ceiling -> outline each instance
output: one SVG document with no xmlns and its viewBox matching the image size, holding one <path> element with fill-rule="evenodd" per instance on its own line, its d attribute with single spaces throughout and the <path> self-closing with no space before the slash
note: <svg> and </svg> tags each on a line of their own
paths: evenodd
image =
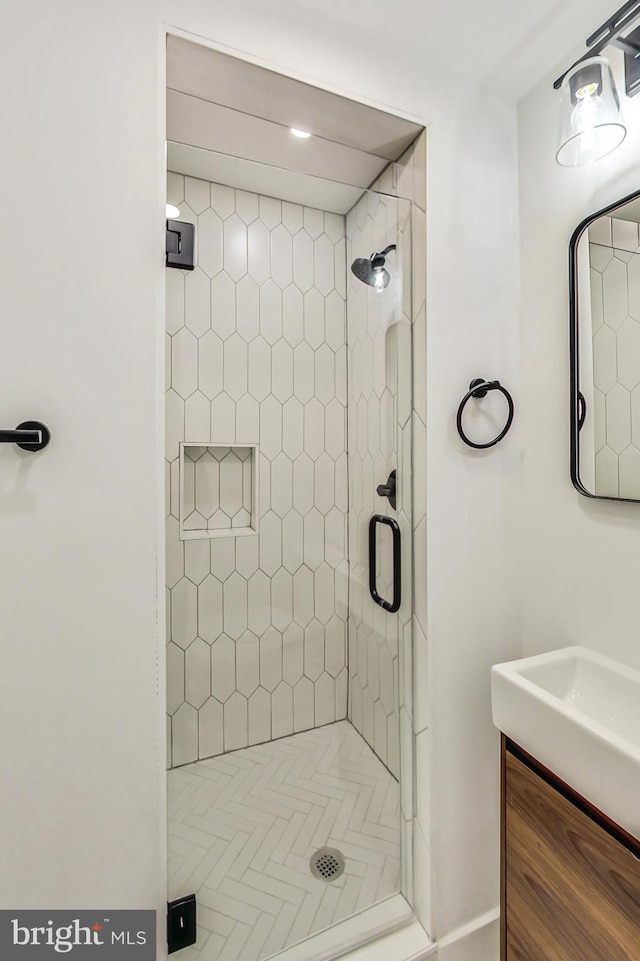
<svg viewBox="0 0 640 961">
<path fill-rule="evenodd" d="M 420 125 L 175 36 L 167 36 L 167 113 L 168 165 L 170 170 L 262 193 L 344 214 L 388 165 L 399 158 L 423 129 Z M 313 134 L 303 141 L 290 133 L 293 126 Z"/>
</svg>

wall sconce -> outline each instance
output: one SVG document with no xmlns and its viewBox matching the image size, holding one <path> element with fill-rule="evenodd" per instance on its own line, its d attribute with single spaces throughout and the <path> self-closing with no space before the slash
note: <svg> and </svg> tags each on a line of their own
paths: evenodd
<svg viewBox="0 0 640 961">
<path fill-rule="evenodd" d="M 619 100 L 609 62 L 603 57 L 592 57 L 579 63 L 566 74 L 562 82 L 558 140 L 557 161 L 561 166 L 579 166 L 590 163 L 601 158 L 615 150 L 623 142 L 627 131 L 621 116 Z"/>
<path fill-rule="evenodd" d="M 592 162 L 615 150 L 626 137 L 626 127 L 622 118 L 619 99 L 608 61 L 600 54 L 607 46 L 614 45 L 624 50 L 625 88 L 627 96 L 634 96 L 640 89 L 640 26 L 623 36 L 640 18 L 640 0 L 629 0 L 585 41 L 589 51 L 568 70 L 556 80 L 553 86 L 561 91 L 559 142 L 556 158 L 558 163 L 564 166 L 577 166 Z"/>
</svg>

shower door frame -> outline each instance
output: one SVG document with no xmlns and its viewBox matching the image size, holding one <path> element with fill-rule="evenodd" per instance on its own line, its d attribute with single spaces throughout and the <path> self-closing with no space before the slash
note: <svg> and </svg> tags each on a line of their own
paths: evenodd
<svg viewBox="0 0 640 961">
<path fill-rule="evenodd" d="M 157 620 L 157 672 L 159 757 L 165 759 L 167 750 L 166 709 L 166 633 L 167 617 L 164 599 L 166 582 L 164 501 L 165 345 L 166 324 L 165 267 L 163 262 L 158 281 L 158 309 L 156 366 L 157 388 L 157 412 L 156 431 L 158 447 L 157 576 L 158 615 Z M 322 957 L 326 959 L 336 957 L 414 922 L 418 922 L 426 935 L 421 957 L 431 953 L 433 930 L 430 907 L 431 866 L 426 850 L 427 863 L 418 864 L 412 857 L 410 875 L 406 874 L 407 860 L 402 858 L 402 893 L 364 910 L 373 912 L 397 898 L 405 902 L 406 910 L 393 911 L 389 918 L 372 924 L 366 934 L 345 938 L 339 949 L 323 951 Z M 160 25 L 158 60 L 158 169 L 158 209 L 162 211 L 162 234 L 165 230 L 164 208 L 166 191 L 166 43 L 169 35 L 191 41 L 207 48 L 308 84 L 310 79 L 277 64 L 266 62 L 252 55 L 171 24 Z M 426 280 L 426 232 L 415 228 L 414 178 L 426 185 L 426 168 L 424 164 L 411 169 L 410 183 L 411 201 L 410 229 L 412 246 L 412 262 L 407 279 L 412 303 L 412 331 L 421 306 L 415 303 L 415 287 L 424 290 Z M 411 819 L 406 821 L 401 843 L 402 850 L 415 851 L 413 832 L 416 808 L 428 809 L 427 783 L 421 786 L 416 776 L 416 726 L 411 711 L 411 729 L 405 732 L 405 752 L 410 738 L 411 768 L 409 786 L 400 774 L 401 800 L 404 792 L 410 791 Z M 167 785 L 161 771 L 161 836 L 158 844 L 163 855 L 158 897 L 159 911 L 158 932 L 165 931 L 162 916 L 168 888 L 167 852 Z M 424 129 L 412 146 L 425 139 L 426 119 L 398 110 L 389 110 L 387 105 L 314 79 L 313 86 L 421 125 Z M 426 464 L 416 460 L 415 453 L 425 448 L 415 440 L 415 397 L 413 390 L 410 426 L 412 438 L 412 488 L 414 495 L 418 484 L 426 487 Z M 409 556 L 414 560 L 417 548 L 427 550 L 418 537 L 419 519 L 414 516 Z M 411 620 L 414 657 L 416 648 L 415 565 L 411 563 L 413 608 Z M 416 681 L 413 669 L 408 674 L 405 666 L 405 686 L 410 702 L 414 701 Z M 425 370 L 427 356 L 415 358 L 415 339 L 412 335 L 412 385 L 416 369 Z M 165 939 L 159 938 L 158 958 L 167 959 Z M 321 932 L 300 943 L 311 945 L 326 932 Z M 309 959 L 318 957 L 312 946 L 308 953 Z M 419 410 L 424 427 L 426 411 Z M 420 911 L 416 905 L 417 897 L 423 903 Z M 289 948 L 274 957 L 285 957 Z"/>
</svg>

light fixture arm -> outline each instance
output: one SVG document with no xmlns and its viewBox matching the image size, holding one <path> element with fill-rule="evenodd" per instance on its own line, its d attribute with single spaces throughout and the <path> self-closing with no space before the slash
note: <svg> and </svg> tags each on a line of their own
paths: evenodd
<svg viewBox="0 0 640 961">
<path fill-rule="evenodd" d="M 625 51 L 625 84 L 627 96 L 631 96 L 640 91 L 640 28 L 636 28 L 624 37 L 621 35 L 640 20 L 640 0 L 629 0 L 619 10 L 587 38 L 586 46 L 590 49 L 566 70 L 553 84 L 554 89 L 559 89 L 567 73 L 582 62 L 598 55 L 609 45 L 614 45 Z"/>
</svg>

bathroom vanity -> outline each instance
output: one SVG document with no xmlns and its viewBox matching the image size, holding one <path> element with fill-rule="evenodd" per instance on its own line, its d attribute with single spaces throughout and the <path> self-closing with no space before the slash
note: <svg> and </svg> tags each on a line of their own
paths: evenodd
<svg viewBox="0 0 640 961">
<path fill-rule="evenodd" d="M 501 961 L 640 961 L 640 673 L 585 649 L 576 646 L 494 667 L 492 671 L 492 702 L 494 722 L 501 732 Z"/>
<path fill-rule="evenodd" d="M 637 961 L 640 957 L 640 844 L 509 739 L 502 735 L 501 790 L 501 887 L 501 961 Z"/>
</svg>

